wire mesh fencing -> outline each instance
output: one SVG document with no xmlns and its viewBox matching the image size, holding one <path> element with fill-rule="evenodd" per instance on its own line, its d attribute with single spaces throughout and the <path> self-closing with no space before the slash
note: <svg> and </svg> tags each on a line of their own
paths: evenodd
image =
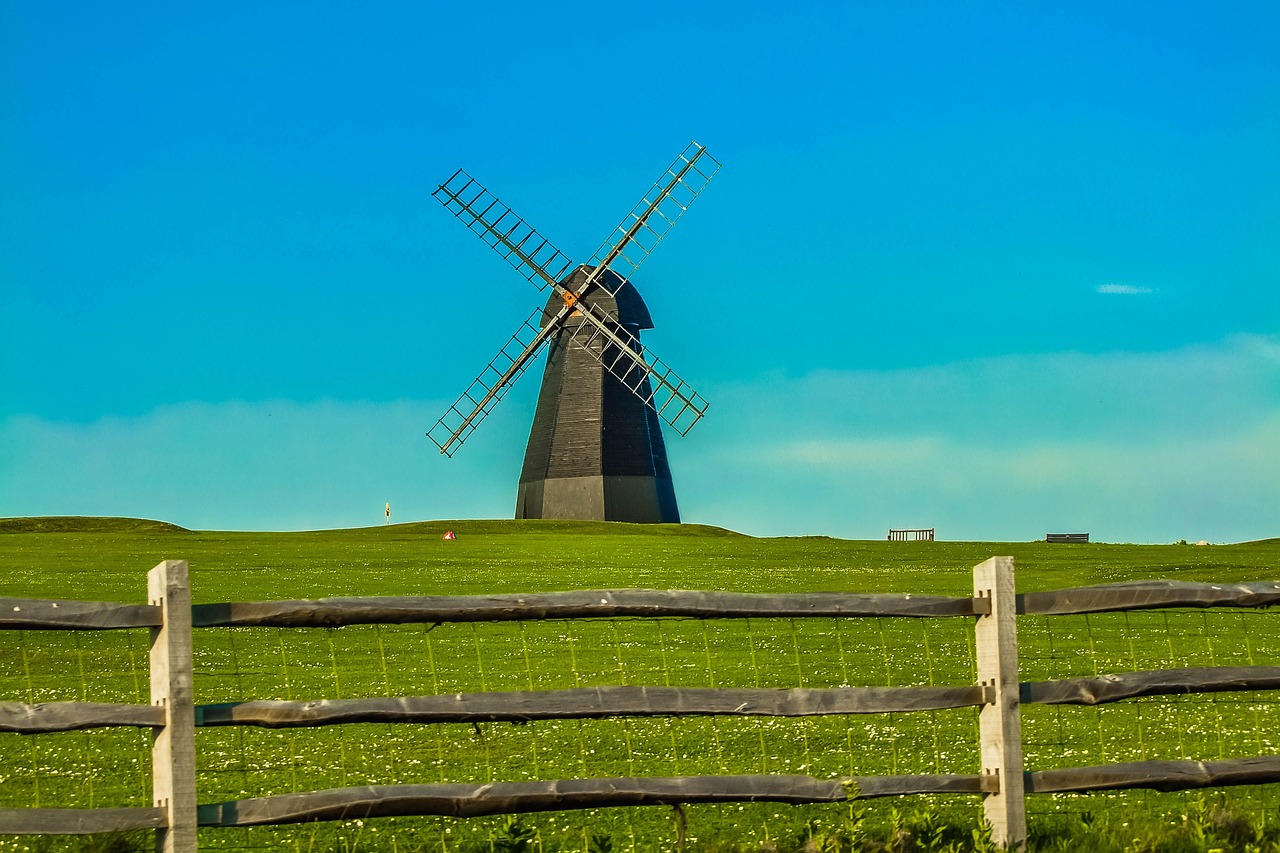
<svg viewBox="0 0 1280 853">
<path fill-rule="evenodd" d="M 518 597 L 483 597 L 478 615 L 402 619 L 405 603 L 391 622 L 363 614 L 336 628 L 334 609 L 317 614 L 312 602 L 254 603 L 243 608 L 277 613 L 250 627 L 236 627 L 235 605 L 209 605 L 192 638 L 198 802 L 228 806 L 301 792 L 396 786 L 487 786 L 567 780 L 776 777 L 840 781 L 925 774 L 971 777 L 984 771 L 978 749 L 980 700 L 952 707 L 854 712 L 849 705 L 805 705 L 805 712 L 779 714 L 743 705 L 711 712 L 672 704 L 671 689 L 753 697 L 763 690 L 829 701 L 839 690 L 950 688 L 975 684 L 979 672 L 974 623 L 982 598 L 944 600 L 952 617 L 901 618 L 866 614 L 866 597 L 920 611 L 920 598 L 835 596 L 846 615 L 698 615 L 509 618 L 511 608 L 532 606 Z M 1058 598 L 1102 602 L 1096 611 L 1049 615 L 1043 599 L 1017 618 L 1023 761 L 1028 773 L 1156 761 L 1206 762 L 1274 755 L 1279 730 L 1280 616 L 1259 607 L 1280 596 L 1280 585 L 1237 585 L 1235 601 L 1208 584 L 1173 592 L 1232 606 L 1151 610 L 1106 609 L 1171 591 L 1157 584 L 1061 591 Z M 114 631 L 0 630 L 0 822 L 23 808 L 107 809 L 151 806 L 151 733 L 144 724 L 35 734 L 29 723 L 57 703 L 148 705 L 150 641 L 145 627 Z M 371 817 L 348 810 L 311 823 L 202 828 L 199 846 L 216 849 L 371 850 L 665 850 L 720 839 L 790 839 L 861 819 L 867 807 L 846 802 L 792 807 L 729 794 L 717 805 L 677 799 L 669 808 L 590 808 L 464 818 L 446 815 Z M 1035 820 L 1142 811 L 1173 823 L 1211 808 L 1275 820 L 1277 785 L 1227 787 L 1211 793 L 1131 791 L 1028 795 L 1027 808 Z M 443 722 L 377 722 L 367 699 L 403 703 L 403 697 L 453 698 L 474 711 L 486 696 L 523 698 L 581 700 L 595 712 L 458 716 Z M 583 697 L 607 698 L 622 689 L 665 693 L 655 712 L 603 712 Z M 340 707 L 364 708 L 362 722 L 306 727 L 306 716 Z M 1150 684 L 1157 674 L 1160 688 L 1112 703 L 1089 691 L 1121 684 Z M 1082 704 L 1046 704 L 1046 690 L 1083 677 Z M 632 591 L 589 593 L 609 610 L 628 595 L 712 597 L 716 594 Z M 250 726 L 234 716 L 255 702 L 275 709 Z M 741 597 L 788 601 L 792 611 L 824 603 L 803 596 Z M 30 839 L 0 837 L 0 850 L 32 850 Z M 364 599 L 343 602 L 348 609 L 390 600 Z M 277 605 L 298 605 L 280 618 Z"/>
<path fill-rule="evenodd" d="M 0 806 L 41 808 L 75 803 L 84 808 L 151 805 L 150 732 L 136 728 L 97 728 L 92 730 L 57 732 L 32 736 L 0 732 Z M 149 701 L 148 643 L 145 632 L 0 631 L 0 701 L 34 704 L 58 702 L 114 702 L 146 705 Z"/>
<path fill-rule="evenodd" d="M 1218 692 L 1189 692 L 1140 697 L 1099 705 L 1023 704 L 1022 711 L 1024 761 L 1028 770 L 1147 761 L 1209 761 L 1280 754 L 1280 693 L 1274 690 L 1229 689 Z M 1280 661 L 1280 615 L 1272 610 L 1204 608 L 1098 613 L 1067 616 L 1021 616 L 1018 624 L 1020 667 L 1023 681 L 1105 676 L 1139 672 L 1274 666 Z M 1223 788 L 1210 794 L 1199 791 L 1162 792 L 1146 790 L 1051 794 L 1028 797 L 1028 812 L 1033 818 L 1065 813 L 1089 820 L 1108 812 L 1137 812 L 1158 816 L 1172 826 L 1191 818 L 1193 812 L 1210 806 L 1243 814 L 1260 824 L 1277 822 L 1280 792 L 1275 784 Z"/>
<path fill-rule="evenodd" d="M 966 684 L 973 681 L 972 627 L 965 619 L 903 620 L 881 619 L 631 619 L 345 627 L 338 629 L 243 628 L 197 631 L 199 704 L 258 699 L 355 698 L 558 690 L 618 686 L 714 688 L 822 688 Z M 768 774 L 839 778 L 850 776 L 978 772 L 974 708 L 861 716 L 659 716 L 410 725 L 368 723 L 307 729 L 207 728 L 197 730 L 201 803 L 291 792 L 367 785 Z M 813 820 L 839 822 L 845 807 L 792 810 L 775 804 L 683 806 L 683 817 L 664 809 L 615 809 L 528 815 L 519 819 L 547 849 L 589 849 L 592 839 L 609 838 L 615 849 L 670 849 L 678 834 L 688 841 L 730 831 L 763 837 L 801 833 Z M 340 825 L 227 829 L 203 833 L 201 844 L 212 849 L 289 845 L 304 849 L 341 838 L 368 848 L 378 835 L 439 850 L 487 849 L 488 841 L 510 831 L 508 819 L 396 818 Z"/>
<path fill-rule="evenodd" d="M 626 618 L 297 628 L 259 627 L 195 629 L 192 655 L 198 707 L 261 700 L 329 700 L 600 688 L 612 686 L 775 689 L 972 684 L 974 667 L 971 623 L 965 619 Z M 854 716 L 660 716 L 411 725 L 367 723 L 309 728 L 209 727 L 196 729 L 199 802 L 211 803 L 338 787 L 667 776 L 802 775 L 819 778 L 916 773 L 976 773 L 976 711 L 964 709 Z M 607 842 L 614 849 L 662 849 L 722 833 L 782 837 L 845 818 L 848 809 L 748 803 L 663 809 L 599 809 L 522 816 L 516 830 L 509 818 L 398 817 L 279 826 L 201 830 L 200 845 L 212 849 L 485 849 L 516 831 L 529 831 L 542 849 L 589 849 Z M 150 805 L 150 733 L 138 728 L 99 728 L 39 736 L 0 734 L 5 780 L 0 806 L 86 808 Z M 147 703 L 147 632 L 4 631 L 5 654 L 22 665 L 5 670 L 3 699 L 25 702 L 108 701 Z M 0 838 L 0 849 L 22 849 L 22 842 Z"/>
</svg>

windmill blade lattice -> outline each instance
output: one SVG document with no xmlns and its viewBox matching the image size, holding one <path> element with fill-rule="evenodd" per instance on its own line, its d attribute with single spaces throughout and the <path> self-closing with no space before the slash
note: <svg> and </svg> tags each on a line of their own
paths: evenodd
<svg viewBox="0 0 1280 853">
<path fill-rule="evenodd" d="M 647 404 L 653 407 L 662 418 L 683 437 L 705 413 L 708 404 L 698 393 L 651 351 L 646 352 L 636 337 L 621 327 L 608 328 L 600 325 L 583 323 L 570 335 L 626 387 Z"/>
<path fill-rule="evenodd" d="M 541 288 L 554 287 L 569 271 L 574 263 L 540 235 L 520 217 L 464 171 L 460 170 L 434 192 L 433 196 L 528 280 Z"/>
<path fill-rule="evenodd" d="M 611 268 L 622 280 L 630 279 L 648 256 L 712 179 L 721 166 L 702 146 L 692 141 L 614 230 L 593 256 L 592 266 Z"/>
<path fill-rule="evenodd" d="M 462 394 L 426 434 L 439 447 L 442 454 L 451 457 L 502 398 L 507 390 L 524 371 L 548 339 L 552 326 L 540 328 L 538 322 L 543 312 L 539 307 L 527 318 Z"/>
<path fill-rule="evenodd" d="M 652 352 L 645 352 L 637 338 L 618 325 L 608 314 L 602 319 L 590 305 L 578 304 L 588 321 L 578 326 L 570 336 L 633 393 L 657 412 L 678 434 L 685 435 L 706 412 L 707 403 L 694 389 Z M 554 319 L 540 329 L 538 325 L 543 309 L 535 309 L 463 393 L 427 433 L 444 455 L 451 457 L 502 398 L 508 389 L 521 375 L 558 326 L 561 318 Z"/>
</svg>

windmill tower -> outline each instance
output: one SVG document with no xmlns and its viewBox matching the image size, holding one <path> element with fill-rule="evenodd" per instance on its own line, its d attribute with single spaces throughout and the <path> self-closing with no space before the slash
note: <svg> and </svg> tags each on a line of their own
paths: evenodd
<svg viewBox="0 0 1280 853">
<path fill-rule="evenodd" d="M 662 420 L 683 436 L 705 413 L 707 403 L 662 361 L 641 346 L 639 332 L 653 327 L 647 307 L 629 279 L 721 167 L 698 143 L 691 143 L 601 246 L 589 264 L 576 265 L 466 173 L 459 171 L 432 194 L 533 284 L 552 291 L 546 304 L 534 310 L 469 387 L 426 434 L 450 457 L 545 346 L 548 357 L 519 482 L 516 518 L 559 518 L 644 522 L 679 522 L 679 514 L 661 427 Z"/>
</svg>

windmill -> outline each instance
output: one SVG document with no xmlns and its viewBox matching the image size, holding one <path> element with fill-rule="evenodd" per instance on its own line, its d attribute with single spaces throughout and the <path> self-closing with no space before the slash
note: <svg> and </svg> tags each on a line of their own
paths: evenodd
<svg viewBox="0 0 1280 853">
<path fill-rule="evenodd" d="M 533 284 L 552 291 L 545 305 L 536 308 L 427 434 L 445 456 L 452 456 L 545 346 L 549 352 L 517 493 L 516 518 L 560 518 L 647 522 L 680 521 L 660 420 L 683 436 L 706 412 L 706 402 L 662 361 L 642 348 L 638 334 L 654 324 L 630 278 L 721 167 L 697 142 L 691 142 L 603 243 L 589 263 L 576 265 L 463 170 L 457 172 L 432 195 Z"/>
</svg>

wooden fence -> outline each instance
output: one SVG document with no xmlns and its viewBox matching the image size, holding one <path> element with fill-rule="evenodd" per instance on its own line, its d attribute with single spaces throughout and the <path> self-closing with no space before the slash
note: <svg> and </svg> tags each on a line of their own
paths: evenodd
<svg viewBox="0 0 1280 853">
<path fill-rule="evenodd" d="M 1269 755 L 1214 761 L 1144 761 L 1037 771 L 1023 768 L 1019 707 L 1025 703 L 1096 705 L 1150 695 L 1280 689 L 1280 666 L 1210 667 L 1134 672 L 1036 682 L 1019 682 L 1016 615 L 1064 615 L 1162 608 L 1265 607 L 1280 603 L 1280 582 L 1217 585 L 1154 581 L 1015 594 L 1013 558 L 995 557 L 975 567 L 973 597 L 823 593 L 767 595 L 686 591 L 618 590 L 487 596 L 358 598 L 191 605 L 186 562 L 166 561 L 149 572 L 149 605 L 0 598 L 0 629 L 90 630 L 148 628 L 151 633 L 151 705 L 82 702 L 0 703 L 0 731 L 32 734 L 111 726 L 147 727 L 154 732 L 152 765 L 155 806 L 147 808 L 0 808 L 0 834 L 77 834 L 143 828 L 156 830 L 160 851 L 194 851 L 197 827 L 249 826 L 402 815 L 472 816 L 615 806 L 760 801 L 800 804 L 925 793 L 979 794 L 996 842 L 1018 847 L 1026 838 L 1025 795 L 1131 788 L 1166 790 L 1280 782 L 1280 756 Z M 333 627 L 346 625 L 618 618 L 974 617 L 978 684 L 950 686 L 735 689 L 625 686 L 316 701 L 251 701 L 212 705 L 193 704 L 192 628 L 238 626 Z M 801 775 L 684 776 L 456 784 L 383 785 L 295 793 L 208 804 L 197 804 L 195 726 L 307 727 L 360 722 L 427 723 L 688 715 L 761 715 L 787 717 L 921 711 L 978 706 L 982 773 L 893 775 L 822 779 Z"/>
</svg>

